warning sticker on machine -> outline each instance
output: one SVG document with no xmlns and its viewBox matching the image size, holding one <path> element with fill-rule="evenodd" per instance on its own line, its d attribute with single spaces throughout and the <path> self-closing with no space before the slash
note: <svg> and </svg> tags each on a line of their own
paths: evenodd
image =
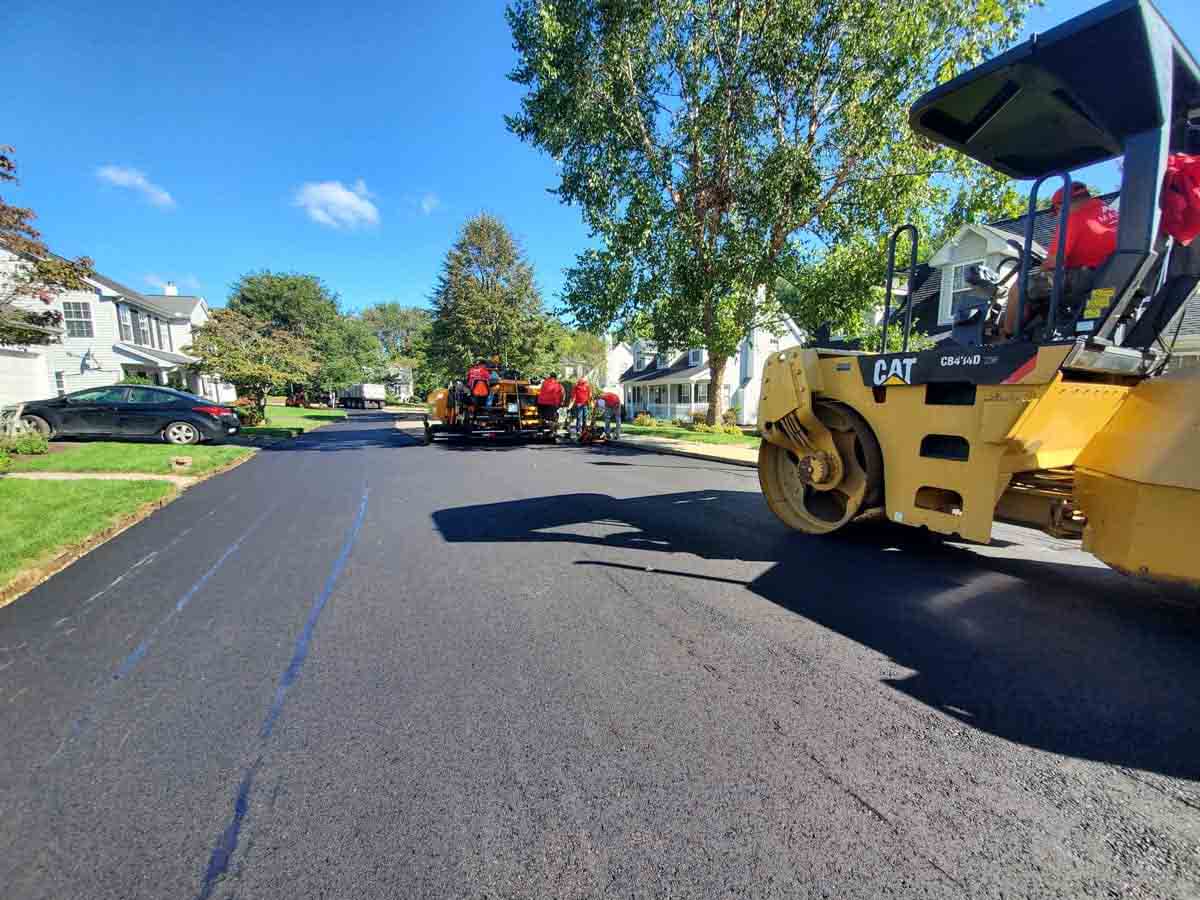
<svg viewBox="0 0 1200 900">
<path fill-rule="evenodd" d="M 1086 319 L 1097 319 L 1111 303 L 1115 292 L 1114 288 L 1104 288 L 1091 291 L 1081 318 Z"/>
</svg>

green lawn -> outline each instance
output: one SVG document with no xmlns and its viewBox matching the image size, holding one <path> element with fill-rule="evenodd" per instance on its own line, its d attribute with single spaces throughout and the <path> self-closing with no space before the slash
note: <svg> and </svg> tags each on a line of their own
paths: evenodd
<svg viewBox="0 0 1200 900">
<path fill-rule="evenodd" d="M 222 466 L 255 452 L 254 448 L 228 445 L 203 445 L 177 446 L 160 443 L 136 443 L 95 441 L 58 445 L 65 448 L 60 451 L 34 456 L 13 456 L 11 472 L 71 472 L 78 473 L 99 472 L 169 474 L 173 472 L 170 461 L 174 456 L 190 456 L 193 461 L 192 466 L 178 473 L 188 475 L 201 474 Z"/>
<path fill-rule="evenodd" d="M 309 409 L 298 407 L 288 407 L 284 405 L 267 404 L 267 420 L 262 426 L 244 427 L 240 433 L 246 436 L 275 437 L 287 437 L 296 435 L 346 418 L 346 411 L 337 409 Z"/>
<path fill-rule="evenodd" d="M 0 481 L 0 508 L 5 512 L 0 518 L 0 588 L 22 569 L 38 564 L 114 524 L 121 517 L 135 511 L 144 504 L 164 498 L 175 490 L 171 484 L 160 481 L 104 481 L 100 480 L 54 481 L 6 479 Z"/>
<path fill-rule="evenodd" d="M 761 443 L 761 438 L 749 436 L 698 432 L 682 427 L 671 425 L 662 425 L 654 427 L 622 424 L 622 434 L 669 438 L 699 443 L 734 445 L 755 448 Z"/>
</svg>

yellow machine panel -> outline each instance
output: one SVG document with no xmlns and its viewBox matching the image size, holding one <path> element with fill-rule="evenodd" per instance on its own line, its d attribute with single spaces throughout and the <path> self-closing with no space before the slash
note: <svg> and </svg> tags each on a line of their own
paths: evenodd
<svg viewBox="0 0 1200 900">
<path fill-rule="evenodd" d="M 1200 369 L 1187 369 L 1140 383 L 1105 428 L 1096 435 L 1078 459 L 1075 481 L 1076 498 L 1088 521 L 1084 533 L 1084 548 L 1119 571 L 1161 579 L 1200 584 L 1200 552 L 1196 551 L 1200 519 Z"/>
</svg>

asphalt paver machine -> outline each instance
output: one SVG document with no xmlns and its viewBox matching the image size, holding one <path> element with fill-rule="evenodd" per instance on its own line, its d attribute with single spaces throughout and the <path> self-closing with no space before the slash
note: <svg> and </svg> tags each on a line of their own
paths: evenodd
<svg viewBox="0 0 1200 900">
<path fill-rule="evenodd" d="M 557 423 L 542 420 L 537 405 L 538 386 L 514 371 L 502 371 L 497 381 L 489 385 L 486 397 L 474 397 L 461 381 L 430 393 L 427 400 L 433 414 L 424 416 L 425 441 L 430 444 L 436 437 L 493 438 L 502 437 L 551 441 L 555 439 Z"/>
<path fill-rule="evenodd" d="M 758 476 L 769 507 L 785 524 L 809 534 L 830 533 L 869 513 L 897 523 L 986 543 L 996 518 L 1037 525 L 1054 534 L 1082 530 L 1083 547 L 1119 571 L 1200 586 L 1200 368 L 1166 372 L 1174 324 L 1200 280 L 1200 239 L 1187 247 L 1161 232 L 1160 196 L 1170 155 L 1200 152 L 1200 68 L 1159 12 L 1146 0 L 1113 0 L 1022 44 L 927 92 L 910 110 L 910 124 L 917 132 L 1014 178 L 1032 180 L 1029 223 L 1011 275 L 1017 279 L 1007 302 L 1017 304 L 1018 331 L 1005 337 L 987 323 L 996 321 L 996 278 L 978 277 L 978 303 L 958 312 L 951 334 L 932 349 L 908 352 L 913 309 L 892 312 L 889 296 L 884 323 L 902 329 L 904 351 L 876 353 L 816 347 L 775 352 L 765 364 L 759 414 L 762 437 Z M 1065 267 L 1061 249 L 1069 240 L 1068 202 L 1061 213 L 1058 263 L 1049 279 L 1036 268 L 1032 221 L 1042 186 L 1059 186 L 1070 198 L 1073 169 L 1122 158 L 1117 249 L 1101 266 L 1078 272 Z M 894 234 L 889 256 L 894 261 L 897 240 L 911 225 Z"/>
</svg>

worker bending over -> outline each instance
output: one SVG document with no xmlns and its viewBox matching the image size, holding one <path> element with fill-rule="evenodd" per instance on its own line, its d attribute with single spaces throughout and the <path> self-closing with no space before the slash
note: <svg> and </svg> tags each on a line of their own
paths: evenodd
<svg viewBox="0 0 1200 900">
<path fill-rule="evenodd" d="M 621 398 L 613 392 L 607 391 L 600 394 L 597 400 L 597 404 L 603 404 L 604 432 L 606 439 L 620 439 L 621 421 Z"/>
</svg>

